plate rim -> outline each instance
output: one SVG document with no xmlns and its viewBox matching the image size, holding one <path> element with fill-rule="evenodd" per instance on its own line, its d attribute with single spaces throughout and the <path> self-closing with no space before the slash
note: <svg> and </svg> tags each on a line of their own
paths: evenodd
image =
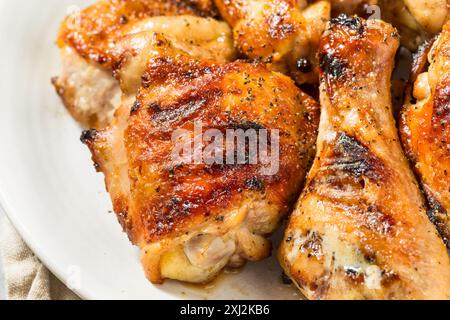
<svg viewBox="0 0 450 320">
<path fill-rule="evenodd" d="M 25 228 L 17 217 L 13 212 L 9 205 L 2 188 L 1 181 L 0 184 L 0 209 L 6 216 L 5 218 L 9 220 L 22 239 L 28 247 L 44 266 L 69 290 L 76 294 L 81 300 L 95 300 L 90 294 L 86 292 L 81 288 L 68 288 L 64 280 L 63 274 L 56 265 L 51 262 L 52 260 L 49 256 L 45 254 L 43 249 L 40 248 L 37 242 L 32 239 L 31 235 L 27 232 Z"/>
</svg>

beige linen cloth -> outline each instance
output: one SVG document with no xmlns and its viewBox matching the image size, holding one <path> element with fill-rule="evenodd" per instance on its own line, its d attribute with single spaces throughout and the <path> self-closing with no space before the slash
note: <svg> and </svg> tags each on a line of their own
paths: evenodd
<svg viewBox="0 0 450 320">
<path fill-rule="evenodd" d="M 3 264 L 3 269 L 5 278 L 7 299 L 14 300 L 75 300 L 80 299 L 52 274 L 46 268 L 26 245 L 17 232 L 6 217 L 0 217 L 0 252 Z"/>
</svg>

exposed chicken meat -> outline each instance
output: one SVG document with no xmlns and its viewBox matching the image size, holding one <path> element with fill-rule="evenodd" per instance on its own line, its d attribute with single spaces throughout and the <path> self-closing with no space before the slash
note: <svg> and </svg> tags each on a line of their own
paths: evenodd
<svg viewBox="0 0 450 320">
<path fill-rule="evenodd" d="M 403 110 L 400 124 L 402 140 L 406 151 L 422 184 L 430 206 L 429 216 L 437 226 L 447 244 L 450 244 L 450 108 L 450 22 L 445 25 L 441 34 L 428 54 L 429 68 L 425 70 L 426 66 L 424 62 L 417 64 L 421 70 L 419 70 L 412 93 L 413 96 L 409 96 Z"/>
<path fill-rule="evenodd" d="M 350 18 L 344 15 L 332 20 L 322 39 L 319 51 L 321 63 L 321 99 L 322 113 L 317 146 L 317 154 L 304 190 L 289 223 L 279 256 L 284 269 L 309 299 L 450 299 L 450 262 L 445 246 L 432 223 L 428 220 L 423 198 L 401 148 L 391 109 L 390 80 L 395 54 L 399 44 L 397 31 L 387 23 L 376 20 L 365 21 L 359 18 Z"/>
<path fill-rule="evenodd" d="M 148 278 L 157 284 L 167 278 L 196 283 L 210 281 L 226 265 L 239 266 L 246 260 L 256 261 L 268 257 L 271 252 L 270 242 L 266 239 L 277 227 L 297 197 L 313 152 L 318 122 L 318 104 L 299 90 L 288 77 L 269 71 L 262 65 L 239 62 L 220 64 L 210 60 L 196 60 L 183 53 L 167 54 L 149 58 L 136 102 L 130 97 L 118 111 L 112 126 L 104 130 L 85 132 L 82 139 L 90 148 L 99 170 L 105 174 L 107 187 L 111 195 L 119 219 L 130 238 L 142 251 L 142 261 Z M 266 133 L 270 148 L 268 155 L 273 161 L 252 162 L 248 152 L 241 163 L 228 163 L 229 155 L 233 159 L 240 154 L 233 140 L 221 139 L 222 134 L 228 136 L 230 130 L 240 130 L 246 133 L 257 132 L 260 140 Z M 188 153 L 187 158 L 173 158 L 174 153 L 178 155 L 180 144 L 196 150 L 211 151 L 211 132 L 215 133 L 213 150 L 218 150 L 220 162 L 197 161 L 191 161 L 195 154 Z M 252 138 L 243 145 L 251 151 Z M 273 140 L 278 129 L 279 141 Z M 195 142 L 199 133 L 200 139 L 196 148 Z M 222 149 L 226 147 L 227 162 Z M 269 174 L 270 168 L 277 169 Z M 259 148 L 259 158 L 263 149 Z"/>
</svg>

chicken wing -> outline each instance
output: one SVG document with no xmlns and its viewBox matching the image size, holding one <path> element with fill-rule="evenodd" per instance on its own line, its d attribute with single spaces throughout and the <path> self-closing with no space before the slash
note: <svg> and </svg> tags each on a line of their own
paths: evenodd
<svg viewBox="0 0 450 320">
<path fill-rule="evenodd" d="M 429 215 L 431 219 L 437 226 L 446 243 L 450 246 L 450 118 L 450 22 L 445 25 L 441 34 L 434 44 L 428 55 L 430 66 L 425 71 L 426 63 L 419 63 L 418 75 L 412 92 L 413 97 L 409 96 L 403 110 L 400 124 L 402 140 L 406 151 L 422 184 L 430 206 Z"/>
<path fill-rule="evenodd" d="M 184 0 L 165 1 L 161 0 L 134 0 L 130 1 L 102 0 L 84 10 L 66 18 L 61 27 L 58 43 L 61 51 L 62 67 L 62 74 L 53 81 L 68 110 L 82 126 L 100 128 L 109 124 L 115 111 L 121 104 L 122 91 L 136 91 L 140 84 L 140 75 L 145 66 L 145 59 L 148 54 L 156 54 L 158 50 L 157 42 L 152 41 L 156 34 L 161 34 L 175 47 L 192 55 L 209 59 L 215 59 L 219 62 L 231 61 L 235 55 L 229 27 L 225 23 L 209 18 L 197 17 L 216 14 L 209 0 L 197 2 Z M 131 67 L 124 71 L 124 65 Z"/>
<path fill-rule="evenodd" d="M 141 86 L 131 109 L 127 106 L 119 109 L 112 126 L 102 131 L 91 130 L 84 133 L 82 139 L 91 149 L 97 168 L 105 174 L 107 187 L 119 220 L 133 243 L 141 248 L 143 265 L 149 279 L 156 284 L 168 279 L 197 283 L 207 282 L 213 278 L 226 266 L 239 267 L 247 260 L 258 261 L 271 255 L 271 243 L 265 238 L 275 230 L 298 196 L 309 163 L 313 156 L 318 120 L 318 104 L 297 88 L 292 80 L 281 74 L 269 71 L 263 65 L 246 63 L 239 61 L 227 64 L 219 64 L 210 60 L 197 60 L 183 53 L 149 58 Z M 248 152 L 239 162 L 233 160 L 239 154 L 233 135 L 231 140 L 222 138 L 234 130 L 257 133 L 260 140 L 266 133 L 274 163 L 265 161 L 252 162 Z M 211 150 L 211 140 L 216 141 L 213 149 L 220 161 L 210 162 L 201 157 L 195 161 L 195 152 L 187 151 L 178 159 L 180 143 L 190 150 Z M 251 134 L 243 145 L 250 151 Z M 280 141 L 273 140 L 276 131 Z M 275 167 L 273 173 L 264 170 Z M 259 146 L 259 158 L 262 151 Z"/>
<path fill-rule="evenodd" d="M 367 20 L 343 15 L 333 20 L 322 38 L 319 50 L 321 65 L 321 100 L 322 112 L 317 145 L 317 154 L 312 168 L 308 175 L 307 183 L 289 223 L 279 254 L 280 261 L 285 271 L 309 299 L 450 299 L 450 263 L 445 246 L 432 223 L 428 220 L 423 198 L 402 151 L 391 109 L 390 80 L 395 54 L 399 44 L 398 34 L 392 26 L 379 20 Z"/>
<path fill-rule="evenodd" d="M 316 57 L 317 48 L 320 37 L 325 28 L 326 23 L 330 18 L 330 3 L 326 1 L 320 1 L 307 7 L 306 1 L 286 0 L 215 0 L 221 15 L 233 28 L 235 45 L 241 53 L 250 58 L 267 62 L 272 69 L 290 74 L 299 84 L 306 83 L 318 83 L 318 65 Z"/>
</svg>

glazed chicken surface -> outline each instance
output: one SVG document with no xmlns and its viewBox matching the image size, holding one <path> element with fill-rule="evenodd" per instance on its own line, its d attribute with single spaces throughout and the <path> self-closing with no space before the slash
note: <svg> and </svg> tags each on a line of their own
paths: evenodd
<svg viewBox="0 0 450 320">
<path fill-rule="evenodd" d="M 333 0 L 326 1 L 286 0 L 214 0 L 222 17 L 233 29 L 234 42 L 238 51 L 247 58 L 254 59 L 267 63 L 272 70 L 280 71 L 292 77 L 299 85 L 306 84 L 314 84 L 318 82 L 319 67 L 317 53 L 320 38 L 330 17 L 345 13 L 350 15 L 357 14 L 364 17 L 377 19 L 382 18 L 398 27 L 402 37 L 402 44 L 413 51 L 427 39 L 437 33 L 450 16 L 450 8 L 447 0 Z"/>
<path fill-rule="evenodd" d="M 402 45 L 414 51 L 425 41 L 439 32 L 444 24 L 450 17 L 450 2 L 447 0 L 331 0 L 332 8 L 332 16 L 344 13 L 351 15 L 356 14 L 363 17 L 379 19 L 380 18 L 394 25 L 398 30 L 401 36 L 401 41 Z"/>
<path fill-rule="evenodd" d="M 101 129 L 111 122 L 115 111 L 122 103 L 122 94 L 135 94 L 140 85 L 140 77 L 145 67 L 145 62 L 148 55 L 160 53 L 157 39 L 164 38 L 164 42 L 170 42 L 170 46 L 200 58 L 213 59 L 219 62 L 228 62 L 235 58 L 235 50 L 233 46 L 231 31 L 227 24 L 206 16 L 216 14 L 210 1 L 150 0 L 102 0 L 74 15 L 67 17 L 61 27 L 58 42 L 61 51 L 62 73 L 52 81 L 70 113 L 83 127 Z"/>
<path fill-rule="evenodd" d="M 406 151 L 422 184 L 423 189 L 427 197 L 430 208 L 429 213 L 430 218 L 437 226 L 446 243 L 450 246 L 450 117 L 450 21 L 444 27 L 442 32 L 427 55 L 429 64 L 428 71 L 426 63 L 418 63 L 418 73 L 412 93 L 408 98 L 403 110 L 400 127 L 403 143 Z"/>
<path fill-rule="evenodd" d="M 300 84 L 305 83 L 315 83 L 319 80 L 317 76 L 318 66 L 316 55 L 317 48 L 321 35 L 325 28 L 326 23 L 330 18 L 331 7 L 329 1 L 321 1 L 308 5 L 307 1 L 287 0 L 214 0 L 223 19 L 231 25 L 233 30 L 235 45 L 240 52 L 247 57 L 265 62 L 274 70 L 281 71 L 290 75 Z"/>
<path fill-rule="evenodd" d="M 112 197 L 115 212 L 132 242 L 141 248 L 143 264 L 148 278 L 155 283 L 170 279 L 199 283 L 210 281 L 226 266 L 239 267 L 246 261 L 258 261 L 271 255 L 271 243 L 265 238 L 273 233 L 296 199 L 313 153 L 318 123 L 318 104 L 297 88 L 292 80 L 281 74 L 269 71 L 262 65 L 238 61 L 222 65 L 211 60 L 198 60 L 180 52 L 149 58 L 140 89 L 131 109 L 127 103 L 117 111 L 112 127 L 99 131 L 93 130 L 85 132 L 82 139 L 90 148 L 98 169 L 105 174 L 107 187 Z M 246 155 L 241 162 L 229 162 L 227 157 L 235 158 L 239 150 L 234 140 L 211 138 L 210 132 L 227 135 L 229 130 L 255 131 L 261 140 L 266 131 L 270 155 L 279 155 L 279 163 L 259 161 L 253 164 Z M 218 154 L 222 162 L 195 161 L 195 154 L 183 153 L 183 158 L 173 157 L 174 153 L 178 155 L 180 144 L 196 150 L 211 151 L 209 143 L 213 140 L 227 150 Z M 278 129 L 279 142 L 272 139 Z M 251 149 L 249 141 L 243 145 Z M 275 165 L 274 172 L 268 171 Z"/>
<path fill-rule="evenodd" d="M 317 154 L 302 194 L 288 226 L 279 254 L 280 261 L 284 269 L 308 299 L 450 299 L 450 261 L 444 244 L 432 223 L 428 220 L 423 198 L 401 147 L 391 109 L 390 80 L 395 54 L 399 44 L 398 34 L 390 24 L 376 20 L 367 20 L 343 15 L 333 20 L 322 38 L 319 50 L 321 71 L 321 118 L 317 147 Z"/>
</svg>

